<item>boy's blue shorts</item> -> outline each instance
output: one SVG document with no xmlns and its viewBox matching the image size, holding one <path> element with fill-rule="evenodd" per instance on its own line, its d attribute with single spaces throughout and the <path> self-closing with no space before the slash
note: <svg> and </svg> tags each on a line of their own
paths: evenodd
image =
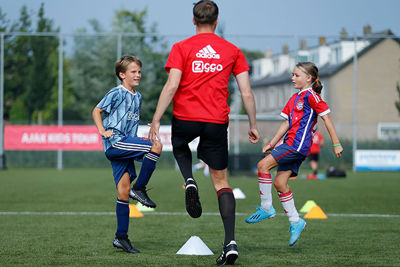
<svg viewBox="0 0 400 267">
<path fill-rule="evenodd" d="M 270 154 L 271 154 L 278 163 L 278 167 L 277 171 L 287 171 L 291 169 L 292 173 L 290 177 L 295 177 L 298 175 L 298 171 L 300 167 L 300 166 L 306 157 L 297 151 L 286 143 L 284 143 L 279 146 L 273 149 Z"/>
<path fill-rule="evenodd" d="M 106 157 L 110 160 L 112 166 L 115 185 L 117 186 L 122 176 L 125 172 L 129 173 L 131 182 L 137 177 L 135 169 L 134 160 L 141 162 L 145 154 L 149 152 L 152 146 L 150 140 L 140 137 L 132 137 L 128 136 L 123 138 L 111 147 L 105 152 Z"/>
</svg>

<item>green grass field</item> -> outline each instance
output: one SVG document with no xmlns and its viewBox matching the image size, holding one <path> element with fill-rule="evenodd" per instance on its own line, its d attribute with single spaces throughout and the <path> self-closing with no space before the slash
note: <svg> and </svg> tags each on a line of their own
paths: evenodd
<svg viewBox="0 0 400 267">
<path fill-rule="evenodd" d="M 24 265 L 29 266 L 62 266 L 213 266 L 222 249 L 223 229 L 217 206 L 217 199 L 209 178 L 198 172 L 197 177 L 204 214 L 198 219 L 193 219 L 185 212 L 184 201 L 183 180 L 178 172 L 172 169 L 157 169 L 149 185 L 149 195 L 158 205 L 155 213 L 145 213 L 143 218 L 131 218 L 129 235 L 134 247 L 141 249 L 141 254 L 129 254 L 115 250 L 112 246 L 116 225 L 116 219 L 114 214 L 116 193 L 110 169 L 67 169 L 63 171 L 48 169 L 13 169 L 0 172 L 0 266 Z M 314 200 L 328 216 L 327 220 L 307 219 L 307 227 L 295 247 L 289 247 L 288 221 L 275 193 L 274 205 L 279 214 L 273 219 L 250 225 L 244 222 L 246 216 L 254 211 L 254 205 L 259 203 L 257 178 L 230 177 L 232 188 L 240 188 L 248 198 L 237 200 L 236 240 L 239 247 L 239 257 L 236 266 L 400 266 L 399 250 L 400 238 L 400 173 L 349 172 L 347 179 L 307 180 L 303 179 L 291 180 L 290 185 L 294 195 L 297 208 L 301 208 L 307 200 Z M 210 256 L 175 255 L 176 253 L 191 236 L 199 236 L 215 254 Z"/>
</svg>

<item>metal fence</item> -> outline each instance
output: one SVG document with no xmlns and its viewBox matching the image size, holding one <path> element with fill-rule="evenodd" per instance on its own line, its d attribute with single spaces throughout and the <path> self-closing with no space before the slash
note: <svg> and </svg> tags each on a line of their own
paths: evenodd
<svg viewBox="0 0 400 267">
<path fill-rule="evenodd" d="M 4 125 L 4 93 L 7 87 L 5 83 L 5 75 L 7 75 L 5 68 L 5 57 L 4 50 L 7 42 L 13 42 L 16 37 L 31 38 L 52 37 L 58 39 L 58 64 L 57 68 L 58 76 L 58 110 L 57 125 L 61 126 L 65 124 L 63 117 L 63 103 L 64 59 L 71 57 L 76 50 L 77 40 L 81 40 L 89 38 L 109 38 L 110 51 L 115 51 L 112 58 L 117 59 L 124 53 L 130 53 L 124 45 L 129 40 L 134 43 L 135 38 L 160 38 L 161 41 L 154 45 L 154 51 L 168 53 L 171 47 L 174 43 L 189 36 L 186 35 L 174 35 L 154 33 L 141 34 L 133 33 L 73 33 L 69 34 L 61 33 L 34 33 L 12 32 L 8 33 L 2 32 L 0 34 L 0 147 L 0 169 L 4 168 L 4 137 L 3 133 Z M 249 51 L 258 51 L 265 54 L 269 53 L 278 54 L 288 51 L 295 54 L 306 46 L 310 47 L 314 47 L 318 46 L 322 35 L 310 35 L 306 36 L 294 35 L 234 35 L 226 34 L 223 37 L 240 48 Z M 349 41 L 353 40 L 353 89 L 353 146 L 352 148 L 354 156 L 354 151 L 357 150 L 357 123 L 358 119 L 357 108 L 358 72 L 357 65 L 358 61 L 357 54 L 357 42 L 361 40 L 384 39 L 389 38 L 398 40 L 400 37 L 393 35 L 367 35 L 359 36 L 355 35 L 346 37 Z M 239 121 L 246 120 L 246 116 L 239 115 L 241 102 L 239 98 L 233 97 L 231 121 L 233 119 L 233 133 L 231 133 L 231 142 L 233 146 L 233 152 L 236 156 L 240 154 L 239 143 Z M 333 43 L 343 39 L 343 35 L 337 35 L 333 36 L 322 36 L 327 43 Z M 60 150 L 57 155 L 57 168 L 62 170 L 62 151 Z M 269 116 L 259 116 L 259 120 L 270 120 Z"/>
</svg>

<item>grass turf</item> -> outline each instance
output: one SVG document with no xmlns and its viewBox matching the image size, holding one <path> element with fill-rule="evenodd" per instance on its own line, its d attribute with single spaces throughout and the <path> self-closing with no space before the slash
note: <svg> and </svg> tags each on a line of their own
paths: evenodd
<svg viewBox="0 0 400 267">
<path fill-rule="evenodd" d="M 201 172 L 196 173 L 204 214 L 198 219 L 193 219 L 185 213 L 183 180 L 177 171 L 170 169 L 157 169 L 149 185 L 149 195 L 158 205 L 156 211 L 168 213 L 158 214 L 144 213 L 144 217 L 131 219 L 129 235 L 134 246 L 143 252 L 134 255 L 115 250 L 111 243 L 116 229 L 115 206 L 116 192 L 110 169 L 68 169 L 61 171 L 46 169 L 13 169 L 0 172 L 0 266 L 26 265 L 31 266 L 80 265 L 99 266 L 135 265 L 140 266 L 213 266 L 222 249 L 223 233 L 222 223 L 218 213 L 217 199 L 209 178 L 202 176 Z M 253 205 L 259 203 L 257 178 L 230 177 L 231 188 L 240 188 L 248 198 L 237 200 L 236 240 L 239 246 L 238 266 L 275 266 L 279 265 L 312 266 L 399 266 L 398 247 L 400 240 L 400 193 L 400 178 L 398 173 L 349 172 L 347 179 L 307 180 L 303 179 L 291 180 L 290 184 L 298 210 L 308 200 L 314 200 L 328 216 L 327 220 L 307 219 L 307 227 L 294 247 L 289 247 L 288 221 L 274 192 L 274 205 L 278 213 L 278 217 L 255 224 L 245 224 L 244 219 L 255 210 Z M 177 250 L 193 235 L 199 236 L 215 254 L 211 256 L 176 255 Z M 96 215 L 76 214 L 62 214 L 56 212 L 109 212 Z M 385 214 L 394 216 L 340 216 L 350 214 Z M 21 214 L 26 211 L 38 213 Z M 6 212 L 18 212 L 13 215 Z"/>
</svg>

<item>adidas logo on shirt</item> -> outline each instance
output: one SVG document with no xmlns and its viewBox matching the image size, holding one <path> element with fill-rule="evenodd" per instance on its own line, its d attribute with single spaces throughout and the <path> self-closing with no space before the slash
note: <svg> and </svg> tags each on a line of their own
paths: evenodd
<svg viewBox="0 0 400 267">
<path fill-rule="evenodd" d="M 212 45 L 207 45 L 207 46 L 201 49 L 200 49 L 198 53 L 196 53 L 196 57 L 201 58 L 209 58 L 220 59 L 220 55 L 210 46 Z"/>
</svg>

